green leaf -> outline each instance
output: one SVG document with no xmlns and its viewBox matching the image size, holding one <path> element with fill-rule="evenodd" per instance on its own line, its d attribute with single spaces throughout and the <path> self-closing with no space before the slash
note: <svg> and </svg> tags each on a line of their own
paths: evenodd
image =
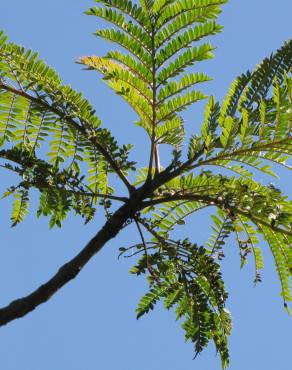
<svg viewBox="0 0 292 370">
<path fill-rule="evenodd" d="M 199 25 L 194 28 L 191 28 L 178 36 L 168 43 L 166 47 L 162 48 L 157 55 L 157 64 L 159 68 L 168 60 L 174 56 L 183 49 L 192 45 L 192 43 L 196 42 L 208 36 L 218 34 L 222 29 L 222 27 L 218 25 L 214 22 L 206 22 L 205 24 Z"/>
<path fill-rule="evenodd" d="M 25 189 L 20 189 L 15 192 L 14 196 L 14 200 L 11 218 L 12 223 L 12 227 L 16 226 L 18 224 L 23 221 L 25 217 L 28 213 L 28 206 L 29 202 L 28 191 Z"/>
</svg>

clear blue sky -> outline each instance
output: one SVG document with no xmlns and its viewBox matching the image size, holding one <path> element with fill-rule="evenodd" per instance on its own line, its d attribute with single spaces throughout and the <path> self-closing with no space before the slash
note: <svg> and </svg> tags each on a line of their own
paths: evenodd
<svg viewBox="0 0 292 370">
<path fill-rule="evenodd" d="M 183 333 L 172 313 L 159 309 L 137 322 L 135 318 L 135 306 L 145 289 L 145 282 L 128 274 L 129 261 L 117 261 L 117 248 L 137 240 L 137 235 L 129 229 L 112 242 L 87 266 L 76 280 L 31 314 L 0 329 L 0 369 L 7 370 L 202 370 L 220 370 L 220 362 L 212 346 L 193 362 L 191 344 L 184 344 Z M 122 142 L 138 142 L 135 157 L 142 160 L 146 148 L 144 138 L 132 123 L 135 116 L 125 104 L 97 79 L 97 75 L 83 71 L 73 61 L 81 55 L 94 54 L 102 55 L 107 48 L 106 44 L 92 36 L 97 20 L 81 14 L 87 7 L 93 5 L 93 0 L 52 0 L 48 1 L 32 0 L 0 0 L 0 26 L 14 41 L 36 50 L 50 65 L 55 67 L 65 81 L 83 92 L 93 103 L 103 121 Z M 232 243 L 228 247 L 227 259 L 224 263 L 224 275 L 231 295 L 229 306 L 234 318 L 234 328 L 231 340 L 231 370 L 291 370 L 292 321 L 283 309 L 279 293 L 280 288 L 269 253 L 265 253 L 266 266 L 263 283 L 253 289 L 252 260 L 244 271 L 239 271 L 239 261 L 237 251 Z M 58 267 L 78 252 L 101 225 L 102 217 L 88 226 L 83 226 L 81 220 L 73 217 L 65 223 L 63 229 L 49 231 L 47 219 L 37 220 L 33 211 L 23 224 L 14 229 L 9 228 L 10 201 L 0 201 L 0 302 L 1 306 L 18 297 L 25 295 L 52 276 Z M 216 79 L 208 85 L 208 92 L 222 98 L 229 84 L 236 75 L 256 65 L 264 56 L 268 55 L 292 35 L 292 0 L 230 0 L 221 17 L 225 30 L 214 40 L 218 47 L 215 60 L 207 63 L 205 70 Z M 193 224 L 183 231 L 195 241 L 206 238 L 208 230 L 205 221 L 194 220 Z M 200 124 L 199 110 L 192 109 L 185 115 L 189 131 Z M 291 196 L 292 175 L 284 172 L 280 185 Z M 0 191 L 13 180 L 0 173 Z"/>
</svg>

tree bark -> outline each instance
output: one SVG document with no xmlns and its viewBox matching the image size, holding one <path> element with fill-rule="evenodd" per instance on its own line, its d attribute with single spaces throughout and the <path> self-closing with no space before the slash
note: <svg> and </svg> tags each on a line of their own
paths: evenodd
<svg viewBox="0 0 292 370">
<path fill-rule="evenodd" d="M 22 298 L 13 301 L 7 306 L 1 309 L 0 310 L 0 326 L 6 325 L 9 322 L 22 317 L 32 311 L 41 304 L 47 301 L 66 284 L 77 276 L 81 270 L 94 255 L 100 251 L 105 244 L 119 233 L 128 219 L 132 217 L 137 208 L 138 202 L 130 199 L 127 203 L 118 209 L 113 215 L 104 225 L 100 231 L 93 237 L 80 253 L 71 260 L 62 266 L 54 276 L 49 281 L 42 285 L 32 293 Z"/>
<path fill-rule="evenodd" d="M 126 203 L 118 209 L 93 238 L 89 242 L 80 253 L 71 260 L 62 266 L 53 277 L 30 294 L 22 298 L 13 301 L 8 305 L 0 309 L 0 326 L 5 325 L 14 320 L 22 317 L 35 309 L 41 304 L 46 302 L 66 284 L 75 278 L 92 257 L 99 252 L 108 241 L 112 239 L 121 231 L 128 219 L 133 218 L 136 212 L 141 210 L 147 206 L 147 202 L 142 202 L 147 198 L 153 194 L 153 191 L 163 184 L 180 174 L 179 168 L 171 173 L 171 166 L 160 173 L 156 174 L 155 178 L 150 183 L 146 183 L 139 188 L 132 192 Z"/>
</svg>

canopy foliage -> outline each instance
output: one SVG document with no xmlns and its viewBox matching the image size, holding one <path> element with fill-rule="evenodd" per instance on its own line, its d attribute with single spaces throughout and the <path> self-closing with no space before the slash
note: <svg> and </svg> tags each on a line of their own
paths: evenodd
<svg viewBox="0 0 292 370">
<path fill-rule="evenodd" d="M 131 159 L 131 145 L 119 145 L 108 129 L 103 127 L 91 104 L 79 93 L 62 83 L 60 77 L 33 52 L 8 41 L 4 34 L 0 33 L 0 151 L 1 167 L 19 175 L 19 182 L 9 187 L 3 196 L 13 196 L 12 226 L 22 222 L 28 212 L 31 190 L 35 187 L 40 195 L 37 216 L 49 216 L 51 226 L 61 226 L 64 219 L 73 211 L 87 222 L 92 220 L 99 205 L 103 207 L 108 220 L 104 227 L 81 253 L 66 265 L 66 273 L 61 269 L 47 286 L 49 293 L 42 291 L 24 298 L 31 305 L 18 311 L 14 303 L 0 311 L 0 322 L 4 324 L 27 313 L 46 300 L 69 280 L 76 276 L 87 261 L 109 240 L 130 223 L 135 223 L 142 242 L 119 250 L 122 255 L 140 255 L 131 272 L 137 275 L 146 274 L 150 289 L 138 304 L 137 317 L 141 316 L 153 309 L 155 304 L 162 299 L 166 309 L 174 308 L 185 332 L 186 339 L 192 341 L 197 355 L 213 340 L 225 368 L 229 364 L 228 341 L 232 326 L 230 313 L 225 307 L 228 296 L 220 270 L 220 264 L 228 237 L 235 235 L 243 268 L 248 258 L 254 258 L 255 282 L 261 281 L 263 239 L 271 249 L 281 285 L 281 294 L 286 310 L 291 299 L 290 280 L 292 272 L 292 201 L 271 183 L 261 183 L 256 180 L 257 171 L 276 178 L 279 165 L 291 171 L 289 163 L 292 152 L 292 42 L 288 41 L 273 54 L 265 59 L 253 70 L 239 75 L 232 84 L 223 102 L 217 102 L 214 96 L 207 97 L 201 84 L 212 80 L 206 73 L 196 72 L 196 64 L 213 57 L 214 46 L 208 40 L 223 29 L 216 20 L 227 0 L 141 0 L 139 5 L 129 0 L 96 0 L 97 5 L 85 13 L 111 23 L 111 28 L 98 28 L 95 35 L 118 46 L 104 56 L 83 56 L 77 61 L 88 69 L 97 71 L 109 87 L 124 99 L 137 114 L 136 124 L 147 133 L 149 140 L 149 166 L 143 169 Z M 179 240 L 175 237 L 175 228 L 188 222 L 189 216 L 206 208 L 216 209 L 212 219 L 213 233 L 205 245 L 199 245 L 187 237 Z M 181 112 L 191 105 L 206 98 L 204 118 L 200 130 L 187 137 Z M 163 167 L 159 154 L 161 144 L 172 147 L 172 155 Z M 115 174 L 125 187 L 128 193 L 117 194 L 110 174 Z M 119 209 L 116 202 L 123 203 Z"/>
</svg>

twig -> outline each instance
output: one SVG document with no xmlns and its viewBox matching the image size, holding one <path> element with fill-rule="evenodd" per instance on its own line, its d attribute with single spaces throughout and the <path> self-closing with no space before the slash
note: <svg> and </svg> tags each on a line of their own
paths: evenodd
<svg viewBox="0 0 292 370">
<path fill-rule="evenodd" d="M 146 260 L 147 268 L 150 274 L 157 283 L 159 286 L 160 282 L 159 278 L 156 272 L 153 268 L 149 262 L 149 258 L 147 250 L 147 247 L 143 233 L 139 224 L 139 223 L 135 217 L 134 220 L 141 238 L 144 251 L 146 258 Z"/>
</svg>

